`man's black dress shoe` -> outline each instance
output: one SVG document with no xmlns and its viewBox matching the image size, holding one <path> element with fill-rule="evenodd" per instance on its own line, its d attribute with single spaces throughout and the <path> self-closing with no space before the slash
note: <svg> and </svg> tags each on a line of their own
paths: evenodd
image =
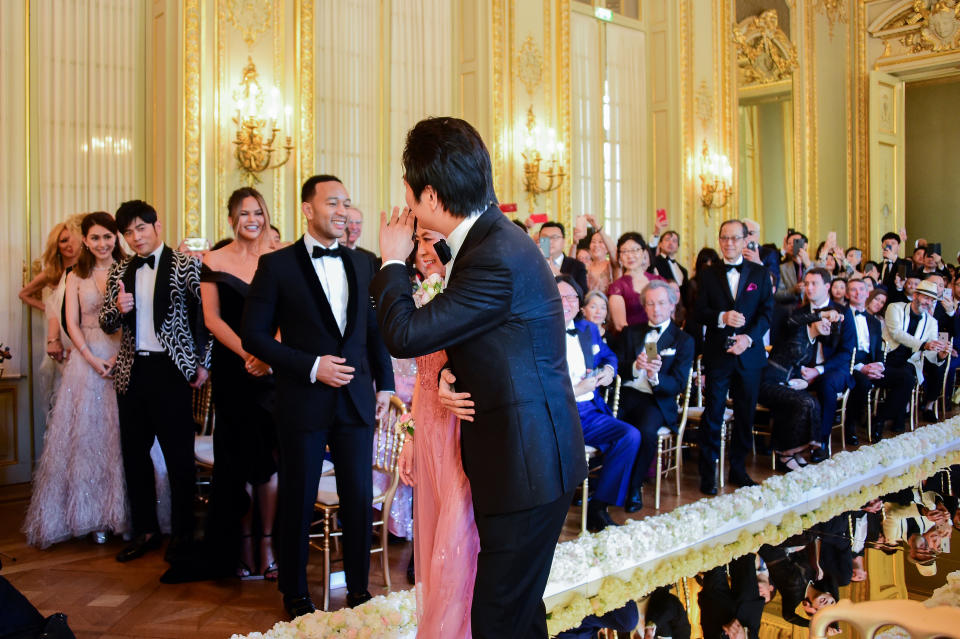
<svg viewBox="0 0 960 639">
<path fill-rule="evenodd" d="M 289 597 L 284 595 L 283 600 L 283 604 L 286 611 L 292 620 L 304 615 L 312 613 L 316 611 L 316 607 L 308 594 L 299 596 Z"/>
<path fill-rule="evenodd" d="M 859 444 L 859 440 L 858 436 L 854 433 L 847 433 L 845 437 L 845 444 L 852 446 L 856 446 Z"/>
<path fill-rule="evenodd" d="M 154 533 L 149 538 L 145 535 L 140 535 L 129 545 L 116 555 L 117 562 L 128 562 L 139 558 L 148 552 L 160 548 L 164 539 L 160 533 Z"/>
<path fill-rule="evenodd" d="M 605 507 L 588 511 L 587 522 L 587 527 L 590 532 L 598 532 L 609 526 L 616 526 L 616 524 Z"/>
<path fill-rule="evenodd" d="M 812 450 L 810 456 L 810 461 L 813 463 L 820 463 L 828 458 L 826 446 L 822 446 Z"/>
<path fill-rule="evenodd" d="M 757 484 L 746 472 L 745 470 L 735 470 L 731 469 L 728 479 L 730 484 L 740 487 L 745 487 L 756 486 Z"/>
<path fill-rule="evenodd" d="M 875 431 L 871 433 L 870 443 L 875 444 L 879 442 L 883 439 L 883 433 L 881 432 Z"/>
<path fill-rule="evenodd" d="M 935 423 L 939 421 L 935 412 L 931 409 L 925 409 L 921 411 L 921 418 L 925 421 Z"/>
<path fill-rule="evenodd" d="M 171 537 L 164 555 L 164 560 L 170 563 L 174 563 L 192 559 L 193 541 L 192 536 L 180 535 Z"/>
<path fill-rule="evenodd" d="M 355 607 L 364 603 L 372 598 L 371 594 L 366 590 L 359 593 L 348 593 L 346 599 L 347 606 L 351 608 Z"/>
<path fill-rule="evenodd" d="M 707 495 L 716 495 L 718 494 L 716 478 L 713 473 L 709 475 L 701 475 L 700 484 L 700 492 Z"/>
<path fill-rule="evenodd" d="M 624 511 L 628 513 L 633 513 L 643 509 L 642 492 L 638 489 L 636 490 L 631 490 L 626 499 L 624 505 Z"/>
</svg>

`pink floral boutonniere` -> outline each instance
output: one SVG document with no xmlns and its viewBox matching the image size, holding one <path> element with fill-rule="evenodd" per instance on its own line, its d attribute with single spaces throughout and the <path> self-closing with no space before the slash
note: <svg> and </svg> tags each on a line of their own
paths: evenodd
<svg viewBox="0 0 960 639">
<path fill-rule="evenodd" d="M 750 292 L 756 290 L 757 290 L 758 286 L 754 283 L 749 283 L 747 287 L 746 292 Z"/>
<path fill-rule="evenodd" d="M 444 280 L 438 273 L 434 273 L 424 280 L 413 294 L 413 297 L 417 307 L 419 308 L 424 306 L 440 293 L 442 292 L 444 285 Z"/>
</svg>

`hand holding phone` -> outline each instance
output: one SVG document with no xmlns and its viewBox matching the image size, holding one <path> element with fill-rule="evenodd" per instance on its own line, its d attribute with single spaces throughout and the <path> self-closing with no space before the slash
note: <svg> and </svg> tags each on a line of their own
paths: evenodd
<svg viewBox="0 0 960 639">
<path fill-rule="evenodd" d="M 652 361 L 658 357 L 657 343 L 653 341 L 645 343 L 644 350 L 648 361 Z"/>
</svg>

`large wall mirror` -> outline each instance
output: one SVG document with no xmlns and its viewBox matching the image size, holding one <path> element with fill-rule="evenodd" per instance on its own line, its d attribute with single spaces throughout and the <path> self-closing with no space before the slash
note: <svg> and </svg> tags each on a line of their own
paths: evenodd
<svg viewBox="0 0 960 639">
<path fill-rule="evenodd" d="M 794 71 L 797 67 L 797 52 L 788 35 L 791 21 L 790 9 L 784 0 L 736 0 L 736 23 L 733 28 L 732 41 L 737 67 L 737 115 L 738 217 L 754 219 L 760 223 L 764 241 L 779 242 L 795 219 L 796 197 L 796 162 L 797 144 L 794 117 Z"/>
</svg>

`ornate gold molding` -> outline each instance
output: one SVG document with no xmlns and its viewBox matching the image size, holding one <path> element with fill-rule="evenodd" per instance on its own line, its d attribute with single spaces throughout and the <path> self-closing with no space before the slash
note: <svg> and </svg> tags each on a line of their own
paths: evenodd
<svg viewBox="0 0 960 639">
<path fill-rule="evenodd" d="M 798 65 L 797 49 L 779 26 L 779 17 L 775 9 L 763 11 L 760 15 L 746 19 L 733 28 L 733 39 L 736 46 L 736 54 L 740 77 L 738 84 L 742 86 L 768 84 L 791 78 Z"/>
<path fill-rule="evenodd" d="M 558 126 L 561 142 L 564 146 L 564 157 L 571 158 L 571 106 L 570 45 L 570 27 L 571 13 L 570 0 L 559 0 L 558 19 L 558 58 L 559 74 L 557 94 L 558 108 Z M 570 180 L 565 180 L 558 192 L 558 215 L 572 227 L 573 222 L 572 211 L 572 189 Z"/>
<path fill-rule="evenodd" d="M 877 67 L 887 66 L 918 57 L 928 57 L 932 54 L 947 54 L 960 51 L 960 3 L 956 0 L 904 0 L 879 16 L 868 28 L 870 35 L 883 41 L 884 50 L 877 62 Z"/>
<path fill-rule="evenodd" d="M 802 220 L 801 226 L 808 236 L 813 237 L 817 235 L 818 205 L 819 200 L 817 112 L 815 22 L 815 12 L 812 4 L 806 4 L 803 8 L 803 17 L 804 35 L 803 40 L 805 57 L 803 61 L 804 75 L 804 135 L 806 150 L 805 156 L 804 195 L 804 202 L 798 218 Z"/>
<path fill-rule="evenodd" d="M 694 112 L 692 105 L 687 102 L 692 99 L 693 91 L 692 44 L 689 0 L 678 0 L 678 19 L 680 31 L 679 54 L 680 79 L 680 120 L 682 151 L 682 158 L 680 163 L 681 181 L 681 237 L 693 239 L 693 218 L 692 193 L 694 177 L 690 160 L 693 156 L 693 139 L 694 133 L 692 123 L 687 120 Z M 684 241 L 685 260 L 690 263 L 694 256 L 695 241 Z"/>
<path fill-rule="evenodd" d="M 868 87 L 869 79 L 867 67 L 867 50 L 866 5 L 859 0 L 856 4 L 855 25 L 856 50 L 855 81 L 857 118 L 855 122 L 856 132 L 856 193 L 854 201 L 858 223 L 856 240 L 864 255 L 870 255 L 870 223 L 868 169 L 868 129 L 867 125 L 868 113 Z"/>
<path fill-rule="evenodd" d="M 314 137 L 315 129 L 314 106 L 314 81 L 315 77 L 314 54 L 314 0 L 298 0 L 299 26 L 297 48 L 299 58 L 297 67 L 299 72 L 299 143 L 297 147 L 297 168 L 299 172 L 299 183 L 301 184 L 314 173 Z M 303 219 L 301 215 L 296 215 L 296 235 L 303 232 Z"/>
<path fill-rule="evenodd" d="M 713 95 L 705 80 L 701 80 L 700 84 L 696 92 L 694 99 L 694 108 L 696 116 L 704 129 L 706 129 L 713 118 L 714 107 L 714 102 Z"/>
<path fill-rule="evenodd" d="M 492 152 L 494 189 L 499 199 L 503 197 L 505 168 L 504 146 L 505 127 L 504 74 L 503 56 L 505 21 L 505 4 L 508 0 L 493 0 L 492 11 L 493 102 L 493 138 L 491 142 Z"/>
<path fill-rule="evenodd" d="M 201 34 L 200 23 L 201 17 L 200 0 L 183 0 L 183 26 L 184 60 L 183 74 L 184 134 L 184 155 L 183 182 L 184 196 L 183 219 L 183 237 L 198 237 L 201 233 L 200 194 L 201 190 L 200 105 L 200 40 Z"/>
<path fill-rule="evenodd" d="M 285 86 L 284 65 L 284 37 L 286 29 L 283 20 L 284 0 L 273 0 L 273 63 L 274 85 L 281 87 Z M 270 210 L 271 222 L 279 228 L 283 229 L 285 193 L 285 179 L 286 169 L 273 171 L 274 201 Z M 284 135 L 294 135 L 292 131 L 285 131 Z M 282 95 L 286 95 L 285 90 Z"/>
<path fill-rule="evenodd" d="M 216 45 L 215 74 L 217 78 L 214 99 L 214 112 L 218 115 L 215 119 L 214 144 L 215 151 L 213 160 L 216 185 L 215 192 L 216 202 L 214 218 L 215 232 L 216 237 L 227 237 L 228 227 L 226 211 L 226 166 L 223 156 L 225 152 L 223 145 L 224 138 L 223 128 L 229 120 L 221 111 L 223 104 L 222 97 L 227 90 L 226 71 L 226 55 L 227 13 L 223 4 L 227 0 L 219 0 L 217 7 L 217 16 L 214 36 Z"/>
<path fill-rule="evenodd" d="M 531 98 L 533 97 L 543 78 L 543 56 L 532 35 L 528 35 L 521 46 L 517 54 L 516 62 L 519 79 L 526 89 Z"/>
<path fill-rule="evenodd" d="M 835 23 L 847 24 L 848 20 L 847 8 L 848 0 L 813 0 L 814 7 L 823 13 L 826 17 L 829 23 L 829 35 L 832 40 L 833 37 Z"/>
<path fill-rule="evenodd" d="M 241 33 L 243 39 L 250 48 L 254 47 L 260 35 L 270 30 L 274 24 L 282 27 L 274 18 L 274 14 L 271 10 L 270 0 L 223 0 L 222 8 L 228 21 Z"/>
</svg>

